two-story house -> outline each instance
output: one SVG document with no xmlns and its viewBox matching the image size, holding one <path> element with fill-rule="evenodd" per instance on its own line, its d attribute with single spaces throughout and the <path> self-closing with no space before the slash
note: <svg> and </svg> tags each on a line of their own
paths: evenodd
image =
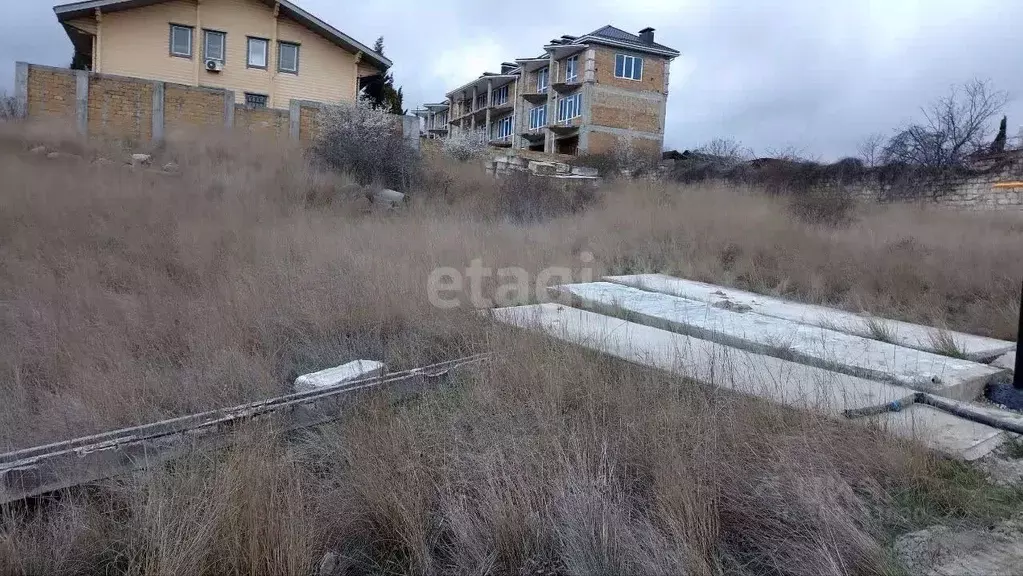
<svg viewBox="0 0 1023 576">
<path fill-rule="evenodd" d="M 451 135 L 468 132 L 481 133 L 494 146 L 568 154 L 609 152 L 622 142 L 642 151 L 659 152 L 663 144 L 670 62 L 680 55 L 678 51 L 654 42 L 654 28 L 645 28 L 635 35 L 609 25 L 583 36 L 563 36 L 550 42 L 539 56 L 502 64 L 500 73 L 487 73 L 447 94 L 446 107 L 430 106 L 446 115 Z M 427 125 L 436 125 L 436 119 L 428 108 L 422 112 Z"/>
<path fill-rule="evenodd" d="M 56 6 L 54 10 L 74 46 L 76 59 L 94 72 L 190 85 L 234 90 L 237 102 L 254 107 L 288 108 L 291 99 L 327 102 L 354 101 L 366 79 L 385 73 L 392 62 L 287 0 L 92 0 Z"/>
</svg>

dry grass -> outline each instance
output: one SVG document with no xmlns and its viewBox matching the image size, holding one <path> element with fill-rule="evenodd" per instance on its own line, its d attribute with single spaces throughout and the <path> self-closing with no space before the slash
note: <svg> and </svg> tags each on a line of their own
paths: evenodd
<svg viewBox="0 0 1023 576">
<path fill-rule="evenodd" d="M 792 215 L 786 202 L 745 190 L 621 183 L 600 191 L 588 210 L 529 225 L 513 224 L 507 214 L 509 187 L 497 187 L 474 168 L 435 161 L 409 208 L 383 215 L 354 199 L 343 179 L 306 170 L 300 151 L 257 141 L 239 142 L 212 136 L 155 150 L 161 161 L 176 160 L 183 174 L 174 178 L 40 158 L 24 152 L 42 137 L 17 130 L 0 133 L 0 167 L 6 182 L 0 201 L 0 424 L 0 442 L 12 448 L 283 393 L 295 375 L 357 358 L 381 359 L 398 369 L 478 351 L 502 351 L 499 361 L 410 403 L 379 394 L 360 404 L 339 424 L 292 443 L 261 429 L 225 454 L 195 458 L 69 496 L 33 511 L 7 510 L 0 533 L 0 573 L 237 574 L 310 574 L 326 550 L 338 552 L 344 573 L 486 574 L 881 574 L 892 570 L 883 547 L 891 515 L 876 512 L 925 480 L 934 463 L 915 449 L 870 432 L 694 387 L 688 383 L 490 326 L 467 308 L 438 311 L 427 300 L 426 277 L 438 265 L 463 269 L 476 257 L 492 268 L 579 267 L 581 252 L 593 253 L 595 273 L 663 272 L 1005 338 L 1014 336 L 1019 271 L 1003 268 L 1023 255 L 1023 222 L 1011 216 L 955 214 L 909 207 L 861 208 L 853 224 L 839 228 L 808 224 Z M 114 152 L 65 141 L 86 157 Z M 498 289 L 493 279 L 482 286 L 483 296 Z"/>
</svg>

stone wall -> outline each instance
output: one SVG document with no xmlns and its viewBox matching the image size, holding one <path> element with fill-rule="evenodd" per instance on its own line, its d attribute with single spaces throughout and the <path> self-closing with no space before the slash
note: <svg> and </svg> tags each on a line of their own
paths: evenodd
<svg viewBox="0 0 1023 576">
<path fill-rule="evenodd" d="M 19 114 L 31 120 L 55 121 L 74 124 L 80 133 L 91 136 L 129 140 L 135 142 L 163 139 L 168 132 L 180 130 L 235 128 L 280 138 L 286 136 L 306 143 L 314 140 L 320 132 L 319 116 L 324 104 L 292 99 L 289 109 L 248 108 L 235 103 L 235 93 L 230 90 L 192 86 L 36 65 L 19 62 L 16 66 L 16 95 Z M 419 146 L 419 119 L 395 116 L 395 125 L 413 146 Z"/>
<path fill-rule="evenodd" d="M 881 183 L 877 177 L 867 177 L 864 182 L 845 187 L 849 192 L 865 200 L 885 202 L 912 201 L 923 201 L 962 209 L 983 210 L 1023 209 L 1023 154 L 1016 151 L 974 162 L 963 175 L 930 179 L 922 178 L 916 183 Z"/>
</svg>

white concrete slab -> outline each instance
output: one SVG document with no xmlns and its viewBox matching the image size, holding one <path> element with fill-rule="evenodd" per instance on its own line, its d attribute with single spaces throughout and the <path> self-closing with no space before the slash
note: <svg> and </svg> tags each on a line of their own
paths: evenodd
<svg viewBox="0 0 1023 576">
<path fill-rule="evenodd" d="M 933 352 L 941 352 L 937 344 L 940 331 L 934 328 L 911 323 L 868 316 L 766 296 L 732 288 L 682 279 L 660 274 L 641 274 L 643 275 L 605 277 L 604 280 L 650 291 L 665 293 L 714 305 L 748 310 L 759 314 L 817 326 L 821 326 L 864 337 L 873 338 L 877 335 L 871 326 L 881 326 L 890 341 L 903 346 Z M 956 332 L 948 331 L 947 335 L 951 337 L 966 358 L 977 361 L 990 360 L 1015 349 L 1015 343 L 996 339 Z"/>
<path fill-rule="evenodd" d="M 1009 370 L 1015 370 L 1016 352 L 1014 351 L 1005 354 L 997 359 L 992 364 L 992 366 Z"/>
<path fill-rule="evenodd" d="M 932 449 L 970 461 L 983 457 L 993 451 L 1006 437 L 1006 433 L 998 429 L 965 419 L 924 404 L 914 404 L 899 412 L 887 412 L 865 419 L 891 434 L 903 438 L 920 440 Z"/>
<path fill-rule="evenodd" d="M 870 379 L 881 380 L 959 400 L 973 400 L 980 396 L 989 381 L 1006 373 L 1004 369 L 905 347 L 830 329 L 759 314 L 724 309 L 698 301 L 608 282 L 556 286 L 553 290 L 561 295 L 569 295 L 580 300 L 586 305 L 605 310 L 612 308 L 628 313 L 626 317 L 638 322 L 753 351 Z"/>
<path fill-rule="evenodd" d="M 295 392 L 303 392 L 315 390 L 357 380 L 363 378 L 382 375 L 386 370 L 386 365 L 378 361 L 366 360 L 357 360 L 340 366 L 313 373 L 302 375 L 297 378 L 294 385 Z"/>
<path fill-rule="evenodd" d="M 847 410 L 858 410 L 905 400 L 916 393 L 908 388 L 839 373 L 738 349 L 701 339 L 586 311 L 549 303 L 491 310 L 493 317 L 503 323 L 539 331 L 561 340 L 628 361 L 662 370 L 701 382 L 799 409 L 806 409 L 837 417 Z M 942 438 L 929 438 L 934 427 L 913 426 L 893 417 L 892 430 L 901 435 L 910 434 L 928 446 L 957 457 L 974 456 L 996 443 L 988 431 L 960 437 L 957 444 Z M 925 422 L 948 420 L 927 414 Z"/>
</svg>

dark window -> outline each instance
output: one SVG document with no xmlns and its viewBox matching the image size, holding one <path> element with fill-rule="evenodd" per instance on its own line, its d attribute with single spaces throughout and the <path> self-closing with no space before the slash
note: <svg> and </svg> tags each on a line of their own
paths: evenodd
<svg viewBox="0 0 1023 576">
<path fill-rule="evenodd" d="M 299 46 L 296 44 L 279 42 L 278 66 L 278 71 L 297 74 L 299 67 Z"/>
<path fill-rule="evenodd" d="M 224 62 L 225 58 L 226 34 L 222 32 L 207 30 L 205 31 L 204 58 Z"/>
<path fill-rule="evenodd" d="M 187 26 L 175 25 L 170 25 L 170 55 L 175 56 L 188 58 L 192 58 L 192 28 Z"/>
<path fill-rule="evenodd" d="M 267 95 L 251 93 L 245 93 L 245 105 L 249 108 L 266 108 L 268 99 Z"/>
</svg>

